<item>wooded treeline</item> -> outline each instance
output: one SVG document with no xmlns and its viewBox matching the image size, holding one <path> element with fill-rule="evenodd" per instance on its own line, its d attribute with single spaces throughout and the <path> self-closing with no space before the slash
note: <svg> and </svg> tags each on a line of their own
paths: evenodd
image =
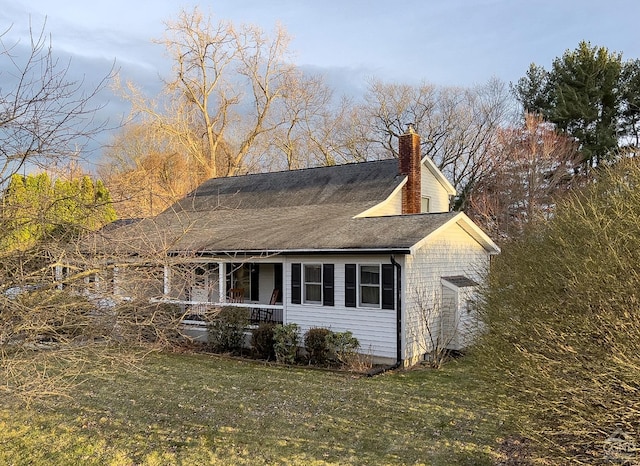
<svg viewBox="0 0 640 466">
<path fill-rule="evenodd" d="M 548 216 L 553 196 L 566 192 L 571 185 L 582 184 L 594 168 L 633 155 L 637 152 L 640 81 L 638 60 L 623 61 L 622 54 L 584 42 L 555 60 L 550 71 L 534 63 L 519 82 L 509 85 L 495 79 L 472 88 L 436 86 L 425 81 L 419 85 L 383 82 L 372 77 L 363 98 L 337 95 L 320 75 L 310 75 L 290 62 L 287 33 L 281 27 L 270 34 L 254 26 L 218 21 L 197 9 L 181 12 L 176 20 L 167 23 L 166 36 L 156 42 L 165 48 L 174 68 L 171 75 L 164 78 L 161 95 L 145 96 L 139 83 L 118 83 L 117 89 L 132 103 L 131 123 L 116 135 L 105 153 L 104 168 L 99 172 L 112 192 L 120 217 L 155 215 L 208 178 L 372 160 L 397 156 L 397 138 L 412 123 L 422 138 L 423 155 L 429 155 L 459 191 L 451 208 L 466 211 L 494 237 L 502 241 L 520 233 L 527 222 Z"/>
</svg>

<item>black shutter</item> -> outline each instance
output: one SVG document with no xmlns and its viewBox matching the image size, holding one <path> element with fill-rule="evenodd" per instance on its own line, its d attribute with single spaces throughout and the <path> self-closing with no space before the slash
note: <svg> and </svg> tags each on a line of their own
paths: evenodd
<svg viewBox="0 0 640 466">
<path fill-rule="evenodd" d="M 291 302 L 294 304 L 301 304 L 301 263 L 291 263 Z"/>
<path fill-rule="evenodd" d="M 334 264 L 323 264 L 323 306 L 334 306 Z"/>
<path fill-rule="evenodd" d="M 382 309 L 394 309 L 394 304 L 395 298 L 394 293 L 395 289 L 394 284 L 394 266 L 391 264 L 382 264 Z"/>
<path fill-rule="evenodd" d="M 345 264 L 345 307 L 356 307 L 356 264 Z"/>
<path fill-rule="evenodd" d="M 283 282 L 283 263 L 274 263 L 274 289 L 279 290 L 278 296 L 275 303 L 282 303 L 283 297 L 283 286 L 282 288 Z"/>
<path fill-rule="evenodd" d="M 250 265 L 250 301 L 259 301 L 259 263 L 254 263 Z"/>
</svg>

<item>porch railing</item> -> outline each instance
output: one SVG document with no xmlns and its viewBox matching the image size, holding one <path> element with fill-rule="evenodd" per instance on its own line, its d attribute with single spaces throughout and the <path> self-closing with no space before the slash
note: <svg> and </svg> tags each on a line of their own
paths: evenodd
<svg viewBox="0 0 640 466">
<path fill-rule="evenodd" d="M 278 324 L 283 324 L 283 306 L 257 303 L 219 303 L 192 301 L 164 298 L 156 298 L 151 300 L 153 302 L 174 304 L 180 307 L 184 317 L 182 323 L 186 325 L 199 326 L 206 326 L 207 323 L 214 319 L 218 312 L 224 307 L 234 307 L 246 309 L 249 325 L 257 325 L 263 322 L 270 322 Z"/>
</svg>

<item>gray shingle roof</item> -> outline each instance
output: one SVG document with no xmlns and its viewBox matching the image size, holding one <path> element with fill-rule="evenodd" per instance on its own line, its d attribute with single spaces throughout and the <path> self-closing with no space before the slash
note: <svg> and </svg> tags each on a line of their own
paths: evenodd
<svg viewBox="0 0 640 466">
<path fill-rule="evenodd" d="M 290 251 L 333 250 L 406 250 L 456 215 L 451 213 L 361 218 L 352 218 L 386 199 L 403 180 L 403 176 L 398 175 L 396 159 L 283 172 L 259 174 L 209 180 L 174 206 L 152 219 L 148 219 L 104 233 L 111 247 L 128 249 L 158 247 L 177 252 Z"/>
</svg>

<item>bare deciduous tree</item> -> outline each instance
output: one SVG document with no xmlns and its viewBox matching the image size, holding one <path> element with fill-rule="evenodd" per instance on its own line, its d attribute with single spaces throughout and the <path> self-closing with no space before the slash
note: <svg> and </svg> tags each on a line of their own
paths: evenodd
<svg viewBox="0 0 640 466">
<path fill-rule="evenodd" d="M 156 215 L 197 187 L 205 179 L 197 165 L 182 152 L 180 147 L 172 140 L 164 138 L 154 127 L 142 124 L 129 124 L 118 133 L 104 152 L 106 163 L 97 170 L 102 178 L 109 187 L 113 197 L 115 207 L 120 218 L 146 217 Z"/>
<path fill-rule="evenodd" d="M 69 157 L 76 156 L 86 143 L 105 126 L 93 120 L 100 107 L 93 104 L 93 99 L 111 77 L 109 72 L 95 87 L 88 89 L 83 81 L 75 81 L 70 78 L 70 63 L 61 63 L 53 54 L 50 38 L 46 36 L 44 23 L 40 30 L 31 30 L 30 42 L 26 47 L 19 42 L 7 43 L 7 30 L 0 35 L 0 63 L 3 84 L 0 90 L 0 185 L 26 165 L 47 169 L 52 163 L 68 162 Z"/>
<path fill-rule="evenodd" d="M 391 84 L 373 81 L 370 85 L 365 104 L 360 108 L 361 120 L 369 123 L 371 130 L 369 138 L 377 147 L 377 158 L 397 156 L 395 139 L 406 131 L 407 125 L 411 123 L 422 136 L 422 153 L 432 158 L 436 164 L 448 177 L 461 195 L 455 208 L 466 208 L 466 194 L 489 171 L 492 152 L 498 129 L 510 119 L 509 95 L 504 85 L 495 79 L 485 84 L 471 89 L 459 88 L 440 88 L 424 83 L 418 86 Z"/>
<path fill-rule="evenodd" d="M 557 133 L 553 126 L 538 115 L 526 114 L 523 127 L 501 129 L 498 133 L 497 143 L 491 157 L 491 171 L 476 184 L 469 200 L 469 214 L 495 236 L 504 239 L 519 235 L 526 224 L 536 220 L 548 219 L 558 198 L 580 179 L 574 177 L 574 170 L 580 163 L 577 143 L 574 139 Z"/>
<path fill-rule="evenodd" d="M 182 11 L 176 21 L 167 23 L 167 33 L 164 39 L 158 42 L 164 45 L 173 63 L 173 77 L 164 83 L 164 93 L 156 100 L 148 99 L 131 82 L 126 85 L 125 95 L 132 103 L 134 114 L 143 117 L 142 123 L 153 127 L 198 166 L 200 172 L 204 178 L 235 175 L 246 172 L 252 158 L 262 153 L 267 144 L 266 137 L 282 124 L 282 112 L 277 112 L 275 108 L 285 98 L 291 81 L 297 72 L 295 67 L 287 62 L 287 50 L 289 39 L 283 28 L 277 28 L 272 38 L 256 26 L 246 25 L 237 26 L 227 21 L 214 22 L 212 18 L 195 9 L 191 11 Z"/>
</svg>

